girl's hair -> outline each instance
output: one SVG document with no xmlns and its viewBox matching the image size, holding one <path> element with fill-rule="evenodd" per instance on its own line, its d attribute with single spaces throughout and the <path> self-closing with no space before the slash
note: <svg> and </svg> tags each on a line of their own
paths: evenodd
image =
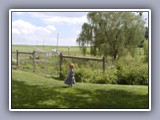
<svg viewBox="0 0 160 120">
<path fill-rule="evenodd" d="M 72 62 L 71 64 L 70 62 L 69 67 L 74 68 L 74 64 Z"/>
</svg>

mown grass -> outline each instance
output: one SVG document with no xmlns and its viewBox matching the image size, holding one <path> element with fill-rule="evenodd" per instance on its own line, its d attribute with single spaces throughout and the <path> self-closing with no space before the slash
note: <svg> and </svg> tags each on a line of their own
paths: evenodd
<svg viewBox="0 0 160 120">
<path fill-rule="evenodd" d="M 148 102 L 149 104 L 148 95 L 148 87 L 146 86 L 142 86 L 120 85 L 100 84 L 82 83 L 78 83 L 74 84 L 72 88 L 67 88 L 69 87 L 63 83 L 65 82 L 58 80 L 56 80 L 52 78 L 47 78 L 38 74 L 35 74 L 27 72 L 16 70 L 12 70 L 12 92 L 11 96 L 12 96 L 11 108 L 14 109 L 48 109 L 71 108 L 98 109 L 148 109 Z"/>
</svg>

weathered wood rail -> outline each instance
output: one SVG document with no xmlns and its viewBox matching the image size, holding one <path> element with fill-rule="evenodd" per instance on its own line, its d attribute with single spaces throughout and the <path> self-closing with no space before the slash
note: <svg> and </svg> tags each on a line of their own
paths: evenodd
<svg viewBox="0 0 160 120">
<path fill-rule="evenodd" d="M 66 55 L 62 55 L 64 54 L 60 53 L 60 66 L 59 64 L 60 70 L 60 77 L 61 75 L 62 70 L 63 58 L 72 58 L 77 59 L 90 60 L 98 61 L 102 61 L 102 65 L 103 73 L 105 73 L 106 65 L 105 66 L 106 60 L 106 58 L 105 57 L 99 58 L 88 57 L 78 56 Z"/>
<path fill-rule="evenodd" d="M 19 52 L 18 50 L 15 52 L 12 53 L 16 53 L 16 58 L 15 60 L 17 68 L 19 64 L 19 55 L 22 54 L 29 54 L 30 56 L 29 55 L 30 59 L 30 62 L 32 62 L 33 68 L 33 72 L 37 71 L 36 70 L 36 63 L 45 63 L 44 69 L 45 67 L 46 69 L 46 63 L 50 63 L 51 65 L 53 62 L 53 66 L 55 64 L 59 64 L 59 69 L 58 73 L 59 71 L 59 75 L 61 78 L 62 69 L 63 59 L 65 58 L 78 59 L 87 60 L 98 61 L 102 62 L 102 69 L 103 73 L 105 73 L 106 65 L 106 59 L 105 57 L 99 58 L 90 57 L 78 56 L 69 55 L 65 55 L 61 53 L 59 55 L 59 61 L 55 62 L 49 61 L 45 59 L 41 59 L 43 60 L 37 58 L 36 53 L 39 53 L 35 51 L 31 52 Z M 48 53 L 49 55 L 49 52 L 46 52 L 46 54 Z"/>
</svg>

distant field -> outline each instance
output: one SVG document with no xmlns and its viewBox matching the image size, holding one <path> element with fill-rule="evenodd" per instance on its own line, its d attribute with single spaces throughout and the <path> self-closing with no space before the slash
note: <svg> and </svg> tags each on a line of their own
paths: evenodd
<svg viewBox="0 0 160 120">
<path fill-rule="evenodd" d="M 52 50 L 50 49 L 57 49 L 57 46 L 46 46 L 38 45 L 40 46 L 34 45 L 35 46 L 31 45 L 12 45 L 12 52 L 16 52 L 16 50 L 23 52 L 31 52 L 35 51 L 42 50 L 49 52 Z M 64 54 L 77 55 L 82 55 L 82 53 L 79 46 L 69 46 L 71 47 L 65 46 L 59 46 L 58 49 L 58 51 L 64 53 Z M 137 48 L 136 51 L 136 55 L 142 56 L 144 55 L 144 51 L 143 48 Z M 88 47 L 87 50 L 88 54 L 90 50 L 90 47 Z"/>
<path fill-rule="evenodd" d="M 33 46 L 29 45 L 31 46 L 27 45 L 12 45 L 12 52 L 16 52 L 16 50 L 23 52 L 31 52 L 39 50 L 39 49 L 42 50 L 49 52 L 52 50 L 50 49 L 57 49 L 57 46 Z M 79 46 L 69 46 L 71 47 L 65 46 L 59 46 L 58 49 L 58 51 L 63 53 L 66 54 L 72 54 L 73 55 L 82 54 L 80 49 Z M 89 46 L 87 50 L 89 51 Z"/>
<path fill-rule="evenodd" d="M 16 50 L 24 52 L 26 51 L 27 52 L 31 52 L 35 50 L 36 49 L 32 46 L 24 45 L 12 45 L 12 52 L 16 52 Z"/>
</svg>

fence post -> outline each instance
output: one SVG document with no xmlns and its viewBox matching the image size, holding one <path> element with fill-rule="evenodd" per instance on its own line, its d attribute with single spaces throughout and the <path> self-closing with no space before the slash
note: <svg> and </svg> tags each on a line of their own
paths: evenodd
<svg viewBox="0 0 160 120">
<path fill-rule="evenodd" d="M 36 69 L 35 64 L 36 66 L 35 61 L 36 63 L 35 59 L 36 61 L 36 55 L 34 50 L 33 52 L 33 71 L 34 73 Z"/>
<path fill-rule="evenodd" d="M 68 54 L 69 56 L 69 51 L 70 47 L 68 45 Z"/>
<path fill-rule="evenodd" d="M 105 63 L 106 59 L 104 55 L 102 60 L 103 64 L 103 75 L 105 72 Z"/>
<path fill-rule="evenodd" d="M 46 73 L 46 61 L 47 63 L 46 57 L 47 59 L 47 53 L 44 53 L 45 60 L 44 63 L 44 73 Z"/>
<path fill-rule="evenodd" d="M 64 54 L 60 53 L 60 65 L 59 63 L 60 72 L 59 76 L 61 79 L 62 73 L 62 67 L 63 55 Z"/>
<path fill-rule="evenodd" d="M 16 64 L 18 68 L 18 50 L 16 50 Z"/>
</svg>

